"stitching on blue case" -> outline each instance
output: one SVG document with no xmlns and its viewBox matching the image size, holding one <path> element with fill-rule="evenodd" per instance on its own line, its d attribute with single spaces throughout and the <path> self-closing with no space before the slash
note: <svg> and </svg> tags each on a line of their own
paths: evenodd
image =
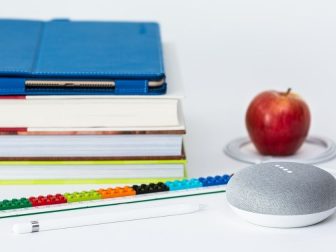
<svg viewBox="0 0 336 252">
<path fill-rule="evenodd" d="M 147 89 L 145 88 L 142 89 L 138 88 L 139 89 L 135 88 L 134 89 L 130 88 L 120 88 L 117 90 L 122 91 L 135 91 L 140 92 L 138 91 L 142 92 L 146 92 Z"/>
<path fill-rule="evenodd" d="M 35 72 L 32 74 L 29 73 L 25 70 L 11 70 L 11 68 L 6 68 L 8 69 L 2 68 L 0 71 L 0 73 L 6 72 L 10 73 L 26 73 L 30 75 L 30 76 L 43 75 L 56 75 L 60 74 L 67 75 L 88 75 L 86 74 L 95 75 L 100 75 L 127 76 L 146 76 L 151 75 L 160 76 L 161 74 L 156 73 L 152 72 L 144 73 L 139 73 L 133 74 L 135 73 L 117 72 Z"/>
<path fill-rule="evenodd" d="M 21 89 L 15 88 L 0 88 L 0 91 L 23 91 Z"/>
<path fill-rule="evenodd" d="M 15 72 L 22 73 L 28 73 L 28 71 L 26 70 L 10 70 L 14 68 L 2 68 L 0 71 L 0 73 L 6 72 L 4 73 L 10 72 L 12 72 L 17 73 Z"/>
<path fill-rule="evenodd" d="M 39 75 L 48 74 L 76 74 L 80 75 L 91 74 L 98 74 L 105 75 L 103 74 L 120 75 L 139 76 L 153 75 L 157 75 L 158 74 L 153 72 L 143 73 L 136 73 L 136 74 L 129 72 L 108 72 L 96 71 L 98 72 L 92 71 L 94 72 L 36 72 L 34 73 Z"/>
</svg>

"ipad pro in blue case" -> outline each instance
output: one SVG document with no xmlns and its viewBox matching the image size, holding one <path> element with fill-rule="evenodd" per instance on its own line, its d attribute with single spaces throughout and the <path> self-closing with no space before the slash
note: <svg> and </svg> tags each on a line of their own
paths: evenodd
<svg viewBox="0 0 336 252">
<path fill-rule="evenodd" d="M 12 20 L 0 20 L 0 95 L 96 95 L 103 94 L 130 95 L 145 95 L 164 94 L 166 90 L 165 74 L 163 64 L 162 46 L 160 37 L 159 24 L 147 22 L 94 22 L 59 20 L 48 21 Z"/>
</svg>

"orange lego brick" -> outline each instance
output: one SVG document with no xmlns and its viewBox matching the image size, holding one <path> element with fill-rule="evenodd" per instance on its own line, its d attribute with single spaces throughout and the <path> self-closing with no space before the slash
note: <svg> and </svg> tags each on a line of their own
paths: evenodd
<svg viewBox="0 0 336 252">
<path fill-rule="evenodd" d="M 136 193 L 134 189 L 130 187 L 126 186 L 125 187 L 121 187 L 104 189 L 100 189 L 99 188 L 98 193 L 100 193 L 102 198 L 104 199 L 109 198 L 121 197 L 135 195 Z"/>
</svg>

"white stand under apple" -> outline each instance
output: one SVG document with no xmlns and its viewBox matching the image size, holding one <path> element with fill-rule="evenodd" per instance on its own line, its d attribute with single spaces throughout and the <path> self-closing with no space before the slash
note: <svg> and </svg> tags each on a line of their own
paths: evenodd
<svg viewBox="0 0 336 252">
<path fill-rule="evenodd" d="M 296 162 L 308 164 L 316 164 L 325 162 L 330 160 L 336 157 L 336 145 L 334 141 L 330 139 L 323 137 L 310 136 L 306 138 L 304 143 L 297 153 L 293 155 L 280 157 L 274 156 L 268 156 L 262 155 L 257 151 L 249 138 L 247 137 L 238 138 L 233 140 L 226 145 L 224 149 L 225 154 L 236 160 L 247 163 L 251 164 L 255 164 L 267 162 L 285 161 L 288 162 Z"/>
</svg>

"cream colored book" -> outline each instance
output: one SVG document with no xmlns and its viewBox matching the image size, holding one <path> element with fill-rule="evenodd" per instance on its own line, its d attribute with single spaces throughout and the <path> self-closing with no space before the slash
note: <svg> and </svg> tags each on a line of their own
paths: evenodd
<svg viewBox="0 0 336 252">
<path fill-rule="evenodd" d="M 90 96 L 92 97 L 40 96 L 28 96 L 23 99 L 0 99 L 0 128 L 6 129 L 15 128 L 27 129 L 28 132 L 73 131 L 160 131 L 166 131 L 183 130 L 185 129 L 182 115 L 178 99 L 156 99 L 150 98 L 144 99 L 138 98 L 128 99 L 124 98 L 116 99 L 117 98 Z"/>
</svg>

